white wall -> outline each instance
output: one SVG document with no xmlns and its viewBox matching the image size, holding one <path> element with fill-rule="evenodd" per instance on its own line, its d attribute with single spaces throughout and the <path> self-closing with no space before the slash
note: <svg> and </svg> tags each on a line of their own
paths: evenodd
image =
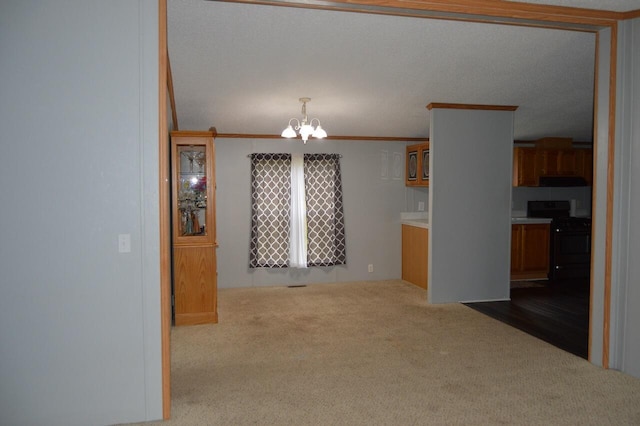
<svg viewBox="0 0 640 426">
<path fill-rule="evenodd" d="M 406 142 L 310 140 L 305 146 L 299 139 L 252 140 L 248 139 L 215 139 L 217 192 L 216 197 L 218 256 L 218 284 L 220 288 L 370 280 L 397 279 L 401 278 L 401 238 L 400 213 L 407 210 L 406 191 L 404 184 L 404 157 Z M 347 250 L 347 266 L 315 267 L 302 270 L 290 268 L 278 269 L 248 269 L 248 254 L 251 222 L 250 211 L 250 162 L 248 155 L 255 152 L 300 153 L 342 153 L 341 164 Z M 394 178 L 393 162 L 395 156 L 399 156 L 400 168 L 398 177 Z M 383 152 L 387 158 L 387 177 L 383 178 L 382 165 Z M 374 273 L 369 273 L 367 269 L 368 264 L 374 264 Z"/>
<path fill-rule="evenodd" d="M 640 266 L 637 261 L 637 255 L 640 251 L 640 227 L 637 220 L 640 216 L 640 146 L 640 122 L 637 118 L 640 114 L 640 19 L 622 22 L 619 28 L 619 48 L 617 100 L 616 141 L 616 181 L 614 233 L 615 239 L 612 292 L 611 347 L 611 367 L 618 369 L 640 378 L 640 298 Z"/>
<path fill-rule="evenodd" d="M 0 354 L 0 425 L 90 425 L 149 420 L 161 418 L 161 388 L 158 220 L 158 10 L 157 0 L 90 2 L 83 0 L 26 2 L 19 0 L 0 2 L 0 136 L 2 153 L 0 157 Z M 118 253 L 118 234 L 131 234 L 131 253 Z"/>
<path fill-rule="evenodd" d="M 575 199 L 577 203 L 576 216 L 588 216 L 591 212 L 591 199 L 592 187 L 586 186 L 584 187 L 514 187 L 512 190 L 512 211 L 520 213 L 526 213 L 527 209 L 527 201 L 534 200 L 570 200 Z"/>
<path fill-rule="evenodd" d="M 511 111 L 447 109 L 432 108 L 431 112 L 430 137 L 430 221 L 429 280 L 428 295 L 430 303 L 441 303 L 465 301 L 508 300 L 509 296 L 511 229 L 511 179 L 513 147 L 513 119 L 515 114 Z"/>
</svg>

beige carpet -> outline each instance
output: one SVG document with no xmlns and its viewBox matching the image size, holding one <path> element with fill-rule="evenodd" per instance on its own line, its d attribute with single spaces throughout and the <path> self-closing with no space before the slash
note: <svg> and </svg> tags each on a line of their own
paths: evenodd
<svg viewBox="0 0 640 426">
<path fill-rule="evenodd" d="M 172 419 L 162 424 L 179 425 L 497 425 L 640 425 L 640 380 L 611 370 L 605 370 L 462 305 L 427 305 L 424 290 L 402 281 L 381 281 L 338 284 L 322 284 L 299 288 L 276 287 L 251 289 L 223 289 L 219 291 L 219 324 L 173 328 L 172 336 Z"/>
</svg>

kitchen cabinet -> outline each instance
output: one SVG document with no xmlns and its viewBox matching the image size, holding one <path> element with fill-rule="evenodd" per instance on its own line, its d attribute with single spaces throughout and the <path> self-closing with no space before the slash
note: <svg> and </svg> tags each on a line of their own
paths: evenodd
<svg viewBox="0 0 640 426">
<path fill-rule="evenodd" d="M 532 147 L 514 147 L 513 182 L 513 186 L 538 186 L 539 168 L 537 162 L 538 158 L 537 149 Z"/>
<path fill-rule="evenodd" d="M 549 271 L 550 237 L 550 224 L 512 224 L 511 267 L 511 280 L 536 279 L 547 279 Z"/>
<path fill-rule="evenodd" d="M 593 179 L 593 149 L 576 149 L 576 165 L 578 173 L 577 174 L 585 179 L 588 185 L 592 185 Z"/>
<path fill-rule="evenodd" d="M 428 283 L 428 229 L 404 224 L 402 224 L 402 279 L 422 288 L 427 289 Z"/>
<path fill-rule="evenodd" d="M 174 322 L 176 326 L 193 324 L 214 323 L 218 322 L 217 309 L 217 287 L 216 254 L 214 146 L 213 132 L 176 131 L 171 133 L 172 201 L 173 292 L 174 312 Z"/>
<path fill-rule="evenodd" d="M 592 162 L 593 156 L 592 149 L 583 149 L 565 148 L 561 149 L 532 147 L 514 147 L 513 168 L 512 186 L 525 186 L 534 187 L 539 186 L 539 178 L 542 176 L 570 176 L 583 177 L 586 181 L 588 185 L 592 185 Z"/>
<path fill-rule="evenodd" d="M 415 186 L 428 187 L 430 174 L 429 169 L 429 158 L 430 154 L 429 145 L 427 141 L 426 143 L 407 146 L 406 151 L 406 178 L 405 180 L 406 186 Z"/>
<path fill-rule="evenodd" d="M 544 149 L 539 152 L 541 159 L 541 166 L 540 175 L 545 176 L 578 176 L 578 170 L 576 162 L 576 152 L 572 149 Z"/>
</svg>

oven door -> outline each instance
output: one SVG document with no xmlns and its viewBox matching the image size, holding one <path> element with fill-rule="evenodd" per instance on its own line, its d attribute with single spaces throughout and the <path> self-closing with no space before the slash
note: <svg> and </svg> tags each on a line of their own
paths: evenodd
<svg viewBox="0 0 640 426">
<path fill-rule="evenodd" d="M 589 278 L 590 272 L 591 248 L 591 238 L 589 230 L 563 230 L 557 228 L 553 230 L 551 238 L 551 260 L 550 277 L 552 280 L 575 279 Z"/>
</svg>

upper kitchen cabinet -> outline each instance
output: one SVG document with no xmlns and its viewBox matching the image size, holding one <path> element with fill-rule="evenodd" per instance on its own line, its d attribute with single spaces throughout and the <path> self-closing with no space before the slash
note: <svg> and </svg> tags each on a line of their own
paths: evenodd
<svg viewBox="0 0 640 426">
<path fill-rule="evenodd" d="M 578 171 L 578 175 L 583 177 L 586 181 L 587 185 L 591 186 L 593 181 L 593 149 L 575 149 L 576 157 L 576 166 Z"/>
<path fill-rule="evenodd" d="M 513 186 L 527 186 L 531 187 L 546 186 L 551 181 L 558 183 L 551 186 L 563 186 L 562 182 L 567 182 L 565 186 L 587 185 L 591 185 L 592 179 L 592 149 L 588 148 L 582 149 L 577 149 L 565 144 L 558 147 L 550 147 L 545 144 L 538 144 L 534 147 L 515 147 L 513 157 Z M 540 183 L 542 177 L 547 183 Z"/>
<path fill-rule="evenodd" d="M 407 146 L 406 151 L 406 186 L 414 186 L 429 187 L 429 142 L 426 143 Z"/>
<path fill-rule="evenodd" d="M 530 147 L 514 147 L 513 182 L 513 186 L 537 186 L 538 184 L 539 169 L 537 163 L 537 149 Z"/>
</svg>

